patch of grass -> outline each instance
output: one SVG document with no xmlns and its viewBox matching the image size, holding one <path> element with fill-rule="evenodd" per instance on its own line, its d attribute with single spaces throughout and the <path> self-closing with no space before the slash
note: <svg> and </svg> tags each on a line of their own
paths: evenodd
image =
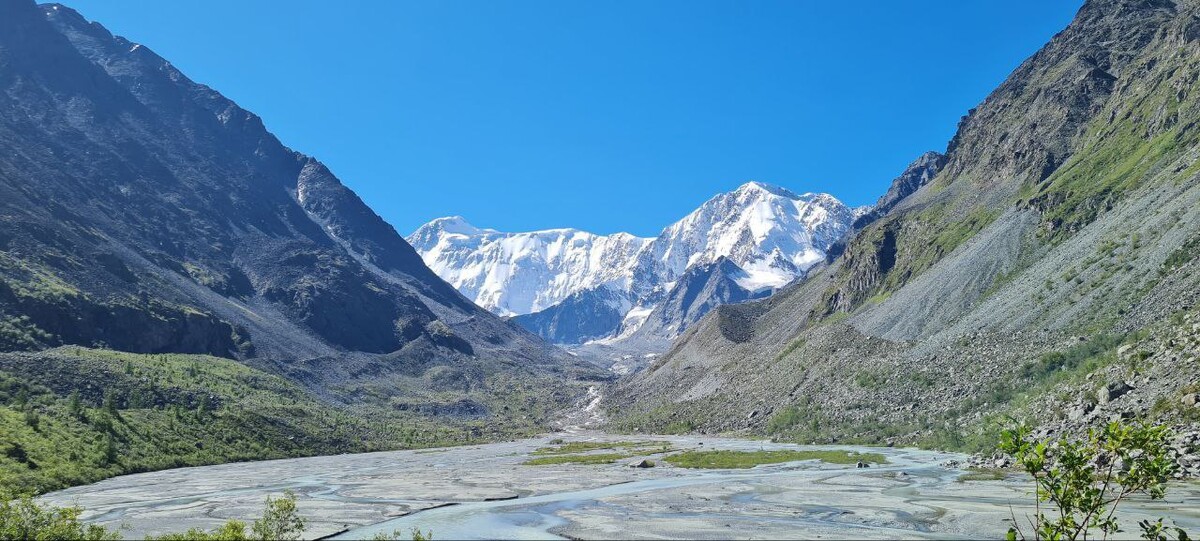
<svg viewBox="0 0 1200 541">
<path fill-rule="evenodd" d="M 805 339 L 801 338 L 793 339 L 776 357 L 775 360 L 779 361 L 787 357 L 799 349 L 803 347 L 806 343 Z"/>
<path fill-rule="evenodd" d="M 768 434 L 775 434 L 786 431 L 800 423 L 804 418 L 800 408 L 794 405 L 789 405 L 774 414 L 768 422 L 766 429 Z"/>
<path fill-rule="evenodd" d="M 28 316 L 20 316 L 0 315 L 0 350 L 10 351 L 17 350 L 34 349 L 40 344 L 48 343 L 54 339 L 53 335 L 37 327 Z"/>
<path fill-rule="evenodd" d="M 689 420 L 685 420 L 681 421 L 675 421 L 666 425 L 662 431 L 665 434 L 686 434 L 692 432 L 695 428 L 695 423 Z"/>
<path fill-rule="evenodd" d="M 884 291 L 876 294 L 867 300 L 868 303 L 876 305 L 881 304 L 887 300 L 891 296 L 893 292 L 889 290 L 890 291 Z"/>
<path fill-rule="evenodd" d="M 1045 209 L 1044 220 L 1053 225 L 1053 235 L 1057 237 L 1077 230 L 1095 219 L 1108 203 L 1119 198 L 1123 193 L 1141 184 L 1188 143 L 1179 139 L 1175 132 L 1162 133 L 1148 139 L 1143 136 L 1135 124 L 1126 124 L 1113 129 L 1103 137 L 1094 138 L 1099 142 L 1077 153 L 1043 183 L 1031 199 Z"/>
<path fill-rule="evenodd" d="M 961 475 L 955 480 L 958 482 L 985 481 L 993 481 L 1004 480 L 1008 474 L 1004 470 L 996 469 L 992 469 L 970 468 L 968 472 Z"/>
<path fill-rule="evenodd" d="M 873 372 L 862 370 L 857 372 L 854 381 L 860 387 L 866 389 L 880 389 L 888 383 L 886 376 Z"/>
<path fill-rule="evenodd" d="M 446 452 L 450 450 L 445 448 L 437 448 L 433 449 L 427 449 L 415 451 L 415 454 L 434 454 Z"/>
<path fill-rule="evenodd" d="M 522 463 L 524 465 L 534 466 L 568 464 L 593 465 L 611 464 L 619 460 L 630 458 L 637 455 L 632 454 L 612 453 L 602 453 L 600 454 L 575 454 L 546 456 L 530 459 Z"/>
<path fill-rule="evenodd" d="M 740 451 L 719 450 L 721 451 L 688 451 L 667 457 L 666 461 L 678 467 L 704 469 L 746 469 L 759 465 L 808 460 L 817 460 L 833 464 L 854 464 L 861 461 L 866 463 L 883 464 L 887 462 L 885 457 L 878 453 L 861 453 L 845 450 L 818 450 Z"/>
<path fill-rule="evenodd" d="M 538 455 L 549 455 L 579 453 L 604 449 L 637 448 L 652 447 L 665 443 L 658 441 L 644 441 L 592 442 L 573 442 L 563 443 L 553 447 L 544 447 L 536 450 L 531 454 Z"/>
<path fill-rule="evenodd" d="M 974 236 L 992 222 L 999 216 L 998 212 L 981 209 L 976 209 L 961 220 L 952 222 L 946 225 L 934 238 L 934 245 L 942 255 L 948 254 Z"/>
<path fill-rule="evenodd" d="M 1103 357 L 1112 355 L 1124 339 L 1120 337 L 1104 334 L 1098 334 L 1083 342 L 1072 346 L 1062 351 L 1051 352 L 1043 355 L 1036 361 L 1028 363 L 1022 367 L 1021 376 L 1036 380 L 1043 380 L 1061 372 L 1088 372 L 1099 367 Z"/>
<path fill-rule="evenodd" d="M 850 318 L 850 313 L 842 311 L 840 312 L 836 312 L 830 315 L 823 320 L 822 324 L 832 325 L 835 324 L 840 323 Z"/>
<path fill-rule="evenodd" d="M 1183 266 L 1200 257 L 1200 236 L 1192 238 L 1185 242 L 1182 246 L 1171 253 L 1165 261 L 1163 265 L 1164 272 L 1168 272 L 1175 269 Z"/>
<path fill-rule="evenodd" d="M 30 297 L 49 302 L 59 301 L 68 298 L 82 296 L 81 292 L 73 286 L 61 278 L 50 268 L 32 262 L 26 259 L 20 259 L 0 250 L 0 270 L 10 275 L 11 279 L 7 282 L 14 292 L 21 296 Z"/>
</svg>

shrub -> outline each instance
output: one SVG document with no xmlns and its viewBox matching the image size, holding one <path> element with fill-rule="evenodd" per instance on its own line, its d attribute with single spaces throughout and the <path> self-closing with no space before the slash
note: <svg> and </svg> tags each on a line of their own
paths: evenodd
<svg viewBox="0 0 1200 541">
<path fill-rule="evenodd" d="M 297 497 L 293 491 L 287 490 L 282 498 L 274 499 L 268 496 L 266 500 L 266 508 L 262 518 L 254 522 L 251 528 L 255 538 L 266 540 L 299 540 L 306 527 L 306 520 L 297 513 L 296 505 Z"/>
<path fill-rule="evenodd" d="M 219 528 L 208 531 L 197 528 L 193 528 L 181 533 L 174 533 L 153 537 L 146 537 L 147 541 L 254 541 L 299 540 L 306 526 L 306 520 L 298 515 L 296 508 L 296 494 L 288 489 L 282 498 L 276 499 L 268 496 L 263 516 L 254 522 L 248 535 L 245 522 L 234 520 L 228 521 Z"/>
<path fill-rule="evenodd" d="M 84 540 L 95 541 L 120 539 L 120 535 L 103 527 L 83 524 L 78 518 L 82 510 L 76 507 L 66 508 L 57 508 L 39 505 L 26 495 L 18 499 L 0 499 L 0 540 Z"/>
<path fill-rule="evenodd" d="M 1090 529 L 1100 530 L 1104 538 L 1120 530 L 1115 515 L 1117 507 L 1130 496 L 1141 494 L 1153 499 L 1163 499 L 1167 483 L 1177 467 L 1168 454 L 1171 431 L 1167 427 L 1141 424 L 1127 425 L 1115 420 L 1098 430 L 1091 428 L 1086 439 L 1075 441 L 1064 437 L 1055 442 L 1037 441 L 1031 437 L 1029 427 L 1023 424 L 1004 429 L 999 449 L 1013 456 L 1018 464 L 1034 478 L 1035 516 L 1030 518 L 1034 539 L 1088 539 Z M 1161 518 L 1156 524 L 1142 521 L 1143 537 L 1150 539 L 1165 539 Z M 1016 520 L 1008 535 L 1009 539 L 1026 539 Z M 1178 539 L 1187 539 L 1186 533 L 1176 528 Z"/>
<path fill-rule="evenodd" d="M 396 530 L 390 533 L 378 533 L 371 539 L 374 541 L 396 541 L 411 536 L 412 541 L 433 541 L 432 531 L 424 532 L 417 528 L 413 528 L 410 534 L 406 534 L 399 530 Z"/>
<path fill-rule="evenodd" d="M 798 424 L 803 420 L 803 416 L 798 407 L 794 405 L 789 405 L 771 417 L 767 425 L 766 429 L 769 434 L 776 434 L 790 429 Z"/>
<path fill-rule="evenodd" d="M 219 528 L 209 531 L 197 528 L 193 528 L 181 533 L 167 534 L 155 537 L 147 537 L 147 541 L 250 541 L 251 538 L 247 536 L 245 523 L 237 520 L 230 520 Z"/>
<path fill-rule="evenodd" d="M 1121 344 L 1123 338 L 1100 334 L 1084 342 L 1073 346 L 1063 351 L 1058 351 L 1047 353 L 1041 356 L 1038 361 L 1027 364 L 1022 369 L 1021 376 L 1037 380 L 1046 378 L 1060 371 L 1071 371 L 1083 368 L 1085 372 L 1095 360 L 1102 355 L 1112 351 Z"/>
</svg>

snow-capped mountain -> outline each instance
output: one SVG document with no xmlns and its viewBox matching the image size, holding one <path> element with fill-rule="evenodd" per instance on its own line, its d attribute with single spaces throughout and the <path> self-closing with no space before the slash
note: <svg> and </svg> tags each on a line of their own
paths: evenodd
<svg viewBox="0 0 1200 541">
<path fill-rule="evenodd" d="M 624 289 L 638 255 L 652 240 L 621 233 L 608 236 L 597 235 L 573 229 L 558 229 L 520 233 L 508 233 L 473 227 L 460 216 L 435 219 L 421 227 L 408 238 L 432 270 L 482 307 L 500 315 L 518 315 L 536 312 L 555 305 L 574 293 L 610 285 Z"/>
<path fill-rule="evenodd" d="M 730 192 L 717 195 L 652 239 L 621 233 L 603 236 L 568 228 L 511 234 L 472 226 L 460 217 L 439 218 L 421 227 L 408 238 L 432 270 L 478 304 L 498 314 L 518 316 L 515 321 L 555 343 L 576 344 L 590 340 L 631 336 L 655 312 L 655 334 L 673 338 L 717 303 L 762 296 L 798 278 L 825 258 L 825 251 L 844 236 L 862 209 L 852 209 L 828 194 L 797 194 L 782 188 L 751 181 Z M 719 263 L 722 272 L 715 274 L 740 293 L 697 300 L 686 294 L 689 308 L 685 314 L 662 314 L 678 301 L 680 281 L 693 270 Z M 707 287 L 700 291 L 731 291 L 730 287 Z"/>
</svg>

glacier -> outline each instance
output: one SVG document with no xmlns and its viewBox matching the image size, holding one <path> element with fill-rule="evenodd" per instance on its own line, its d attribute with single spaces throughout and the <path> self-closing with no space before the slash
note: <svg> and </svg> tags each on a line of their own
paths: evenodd
<svg viewBox="0 0 1200 541">
<path fill-rule="evenodd" d="M 825 193 L 796 193 L 778 186 L 751 181 L 730 192 L 718 194 L 651 239 L 624 233 L 601 235 L 570 228 L 523 232 L 505 232 L 473 226 L 461 216 L 438 218 L 420 227 L 407 238 L 432 270 L 480 306 L 502 316 L 515 316 L 518 322 L 555 343 L 570 344 L 591 340 L 630 336 L 671 293 L 677 282 L 693 269 L 718 263 L 736 265 L 737 272 L 722 272 L 722 278 L 734 281 L 747 298 L 765 295 L 788 284 L 825 259 L 827 250 L 849 233 L 852 223 L 870 209 L 849 207 L 836 198 Z M 664 329 L 672 337 L 685 329 L 690 319 Z"/>
</svg>

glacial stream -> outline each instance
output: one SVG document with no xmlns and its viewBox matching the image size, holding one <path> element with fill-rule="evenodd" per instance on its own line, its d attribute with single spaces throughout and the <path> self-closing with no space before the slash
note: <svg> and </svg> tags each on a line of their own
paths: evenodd
<svg viewBox="0 0 1200 541">
<path fill-rule="evenodd" d="M 1028 480 L 1015 474 L 1002 481 L 964 481 L 952 462 L 962 456 L 911 449 L 836 447 L 885 454 L 888 464 L 865 469 L 810 461 L 761 466 L 742 470 L 695 470 L 666 466 L 654 449 L 609 465 L 523 465 L 534 451 L 549 444 L 550 437 L 449 449 L 361 454 L 232 464 L 130 475 L 46 495 L 45 500 L 84 507 L 84 519 L 125 528 L 129 538 L 196 527 L 211 528 L 230 518 L 251 519 L 261 512 L 263 497 L 291 488 L 300 496 L 299 509 L 311 522 L 306 536 L 356 540 L 399 531 L 405 539 L 414 528 L 433 533 L 435 539 L 702 538 L 921 538 L 1003 537 L 1013 517 L 1031 510 Z M 1165 501 L 1133 501 L 1121 517 L 1128 531 L 1142 518 L 1169 516 L 1190 531 L 1200 531 L 1200 485 L 1173 484 Z M 677 450 L 696 449 L 758 450 L 806 447 L 747 440 L 682 436 L 642 436 L 634 439 Z M 595 433 L 565 435 L 568 441 L 612 441 L 632 439 Z M 644 470 L 628 467 L 644 455 L 660 466 Z"/>
</svg>

